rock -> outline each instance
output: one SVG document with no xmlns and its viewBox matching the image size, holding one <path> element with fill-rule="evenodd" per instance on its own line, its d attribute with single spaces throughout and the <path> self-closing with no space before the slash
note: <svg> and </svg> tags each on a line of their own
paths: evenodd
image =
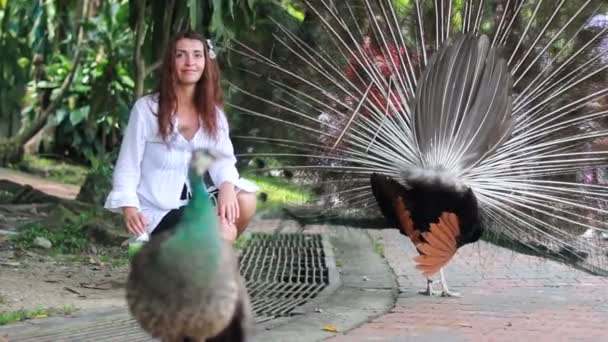
<svg viewBox="0 0 608 342">
<path fill-rule="evenodd" d="M 21 263 L 17 262 L 4 261 L 0 261 L 0 266 L 13 267 L 17 267 L 21 266 Z"/>
<path fill-rule="evenodd" d="M 52 243 L 47 239 L 43 237 L 36 237 L 33 242 L 33 245 L 39 247 L 46 249 L 50 249 L 52 247 Z"/>
<path fill-rule="evenodd" d="M 17 233 L 15 231 L 9 230 L 0 229 L 0 236 L 7 235 L 17 235 Z M 2 217 L 0 217 L 0 220 L 2 220 Z"/>
</svg>

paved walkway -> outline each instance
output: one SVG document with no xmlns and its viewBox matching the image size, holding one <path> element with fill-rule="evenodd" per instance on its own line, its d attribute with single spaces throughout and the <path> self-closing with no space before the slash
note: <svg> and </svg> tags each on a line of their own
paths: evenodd
<svg viewBox="0 0 608 342">
<path fill-rule="evenodd" d="M 444 271 L 451 290 L 462 293 L 463 298 L 426 297 L 416 293 L 425 287 L 424 278 L 416 271 L 412 259 L 416 253 L 410 241 L 395 230 L 369 230 L 371 237 L 383 246 L 383 252 L 396 277 L 401 291 L 392 309 L 369 322 L 325 340 L 331 342 L 386 341 L 608 341 L 608 278 L 594 276 L 556 262 L 522 254 L 485 242 L 464 246 Z M 318 226 L 305 231 L 326 233 L 329 227 Z M 281 231 L 292 232 L 296 230 L 293 226 Z M 272 230 L 275 224 L 266 225 L 266 230 Z M 314 341 L 303 336 L 299 341 Z M 370 276 L 368 281 L 375 281 L 374 277 Z"/>
<path fill-rule="evenodd" d="M 584 341 L 608 341 L 608 278 L 596 277 L 555 262 L 520 254 L 483 242 L 463 247 L 446 270 L 446 279 L 451 288 L 461 293 L 464 298 L 431 298 L 415 293 L 424 286 L 423 278 L 416 272 L 412 260 L 415 252 L 410 242 L 395 230 L 373 231 L 375 237 L 382 238 L 386 257 L 394 271 L 402 291 L 394 307 L 390 312 L 343 335 L 327 340 L 332 342 L 361 341 Z"/>
</svg>

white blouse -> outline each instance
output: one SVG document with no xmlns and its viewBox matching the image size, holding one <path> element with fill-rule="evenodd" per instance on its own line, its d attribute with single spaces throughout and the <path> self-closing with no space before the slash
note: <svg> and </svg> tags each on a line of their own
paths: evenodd
<svg viewBox="0 0 608 342">
<path fill-rule="evenodd" d="M 227 157 L 214 162 L 208 170 L 212 181 L 217 187 L 226 181 L 235 185 L 238 191 L 254 192 L 258 189 L 256 185 L 249 181 L 240 177 L 235 165 L 236 160 L 232 143 L 229 136 L 229 126 L 224 112 L 218 109 L 219 113 L 218 134 L 216 140 L 205 134 L 200 126 L 191 141 L 187 141 L 178 130 L 177 116 L 173 117 L 173 131 L 167 144 L 160 135 L 158 121 L 156 114 L 158 106 L 157 95 L 147 95 L 137 100 L 132 109 L 113 175 L 113 187 L 105 202 L 105 208 L 114 212 L 122 212 L 121 207 L 137 207 L 148 221 L 146 229 L 149 234 L 169 211 L 185 205 L 189 200 L 180 200 L 184 184 L 191 188 L 187 177 L 191 153 L 194 149 L 205 148 L 219 152 Z"/>
</svg>

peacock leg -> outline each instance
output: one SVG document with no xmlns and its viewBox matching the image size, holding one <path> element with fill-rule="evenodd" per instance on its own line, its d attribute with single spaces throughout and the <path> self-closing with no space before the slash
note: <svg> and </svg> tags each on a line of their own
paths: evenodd
<svg viewBox="0 0 608 342">
<path fill-rule="evenodd" d="M 439 295 L 442 293 L 439 291 L 434 290 L 432 286 L 433 283 L 439 283 L 436 281 L 431 280 L 433 279 L 427 278 L 427 287 L 425 291 L 419 291 L 419 294 L 430 296 Z"/>
<path fill-rule="evenodd" d="M 443 289 L 441 293 L 441 296 L 446 297 L 462 297 L 461 294 L 460 294 L 456 292 L 451 292 L 448 288 L 445 278 L 443 270 L 443 267 L 440 271 L 440 275 L 442 287 Z"/>
</svg>

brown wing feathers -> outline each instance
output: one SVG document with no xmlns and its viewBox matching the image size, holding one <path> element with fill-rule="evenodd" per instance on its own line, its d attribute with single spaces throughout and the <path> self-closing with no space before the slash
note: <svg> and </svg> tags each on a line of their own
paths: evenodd
<svg viewBox="0 0 608 342">
<path fill-rule="evenodd" d="M 406 208 L 403 200 L 401 197 L 397 197 L 395 201 L 395 205 L 398 219 L 400 223 L 400 227 L 404 232 L 412 241 L 415 245 L 416 244 L 421 241 L 420 236 L 420 232 L 414 229 L 414 225 L 409 212 Z"/>
<path fill-rule="evenodd" d="M 414 258 L 418 270 L 422 271 L 423 275 L 428 278 L 437 272 L 448 263 L 455 254 L 458 247 L 456 238 L 460 235 L 460 230 L 458 217 L 453 213 L 443 212 L 437 224 L 431 222 L 429 232 L 421 232 L 415 229 L 409 212 L 405 206 L 404 201 L 402 197 L 397 197 L 395 201 L 395 206 L 398 219 L 400 223 L 400 227 L 411 240 L 414 244 L 421 254 Z"/>
<path fill-rule="evenodd" d="M 430 230 L 421 234 L 426 242 L 420 242 L 415 244 L 421 254 L 413 259 L 417 262 L 416 268 L 421 271 L 425 277 L 429 278 L 447 264 L 455 254 L 458 248 L 456 239 L 460 234 L 460 229 L 457 216 L 453 213 L 443 212 L 437 224 L 433 223 L 430 224 Z"/>
</svg>

